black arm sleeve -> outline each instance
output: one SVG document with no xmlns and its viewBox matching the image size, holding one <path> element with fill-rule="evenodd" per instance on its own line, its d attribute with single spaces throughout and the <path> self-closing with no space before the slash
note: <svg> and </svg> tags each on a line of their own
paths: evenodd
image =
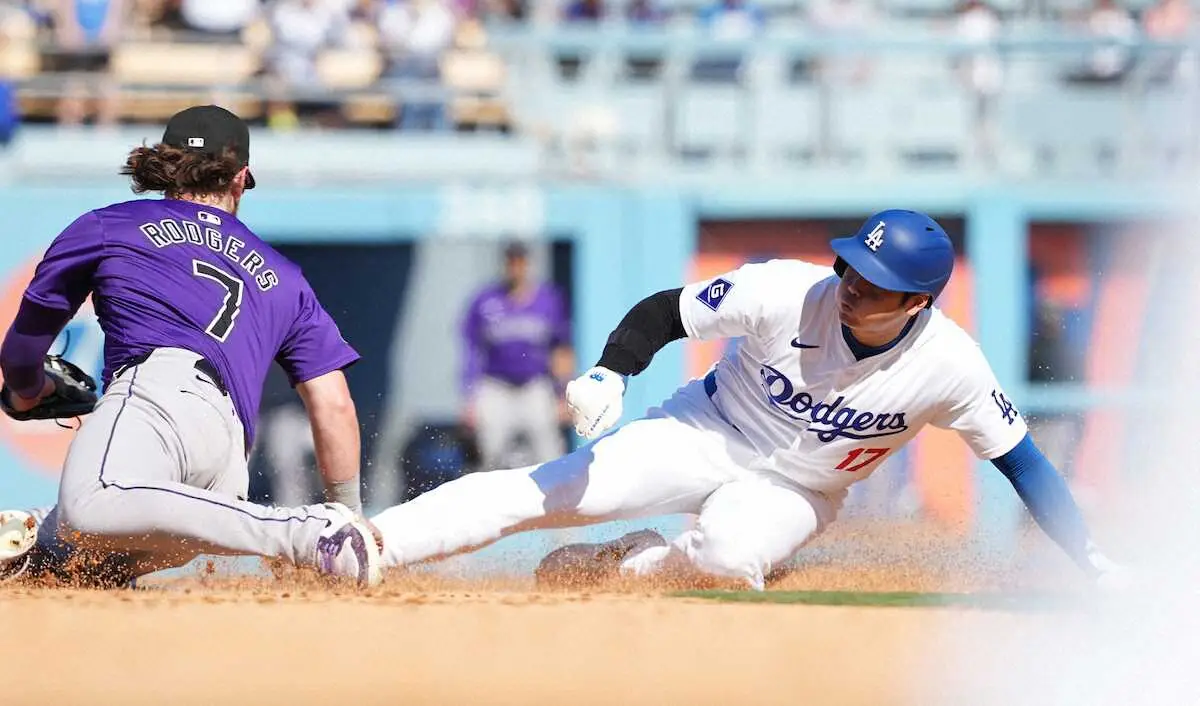
<svg viewBox="0 0 1200 706">
<path fill-rule="evenodd" d="M 642 300 L 627 313 L 615 330 L 611 333 L 596 365 L 607 368 L 622 375 L 636 375 L 646 368 L 654 355 L 668 343 L 686 337 L 680 311 L 681 288 L 658 292 Z"/>
</svg>

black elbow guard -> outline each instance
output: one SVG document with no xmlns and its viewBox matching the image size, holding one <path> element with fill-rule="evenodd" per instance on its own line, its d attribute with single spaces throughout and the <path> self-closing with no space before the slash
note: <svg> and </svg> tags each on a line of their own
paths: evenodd
<svg viewBox="0 0 1200 706">
<path fill-rule="evenodd" d="M 597 365 L 624 375 L 636 375 L 646 368 L 655 354 L 668 343 L 686 337 L 680 313 L 681 288 L 659 292 L 644 299 L 629 311 L 618 326 L 610 335 Z"/>
</svg>

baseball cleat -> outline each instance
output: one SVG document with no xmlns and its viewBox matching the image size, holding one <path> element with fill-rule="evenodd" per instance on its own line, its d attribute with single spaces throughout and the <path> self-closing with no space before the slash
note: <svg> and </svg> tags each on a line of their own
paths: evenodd
<svg viewBox="0 0 1200 706">
<path fill-rule="evenodd" d="M 24 574 L 30 563 L 30 552 L 36 544 L 38 529 L 38 520 L 33 514 L 19 510 L 0 511 L 0 583 L 14 580 Z"/>
<path fill-rule="evenodd" d="M 535 571 L 536 584 L 540 588 L 582 588 L 598 584 L 616 577 L 626 557 L 652 547 L 664 546 L 668 543 L 657 531 L 647 529 L 629 533 L 617 539 L 604 543 L 589 544 L 585 543 L 567 545 L 551 552 L 543 559 Z"/>
<path fill-rule="evenodd" d="M 335 514 L 329 519 L 330 523 L 320 535 L 317 545 L 317 568 L 323 574 L 354 579 L 359 587 L 363 588 L 378 585 L 382 580 L 382 561 L 380 551 L 369 528 L 364 524 L 345 506 L 335 503 L 327 503 L 326 506 L 334 510 Z"/>
</svg>

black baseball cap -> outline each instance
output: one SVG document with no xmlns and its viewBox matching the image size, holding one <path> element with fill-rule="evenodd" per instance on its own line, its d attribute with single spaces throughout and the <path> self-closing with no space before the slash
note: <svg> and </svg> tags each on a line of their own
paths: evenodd
<svg viewBox="0 0 1200 706">
<path fill-rule="evenodd" d="M 220 154 L 228 147 L 233 147 L 241 166 L 249 166 L 249 129 L 245 122 L 232 112 L 213 104 L 187 108 L 171 117 L 163 134 L 162 143 L 176 148 L 197 150 L 211 154 Z M 252 174 L 248 172 L 245 187 L 252 190 L 256 183 Z"/>
<path fill-rule="evenodd" d="M 504 255 L 507 260 L 528 258 L 528 248 L 525 244 L 519 241 L 509 241 L 504 248 Z"/>
</svg>

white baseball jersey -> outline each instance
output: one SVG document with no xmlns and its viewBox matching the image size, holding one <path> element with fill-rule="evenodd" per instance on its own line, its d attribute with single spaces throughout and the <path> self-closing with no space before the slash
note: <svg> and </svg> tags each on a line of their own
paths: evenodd
<svg viewBox="0 0 1200 706">
<path fill-rule="evenodd" d="M 889 454 L 911 440 L 926 423 L 956 430 L 978 457 L 991 460 L 1011 450 L 1027 433 L 1026 423 L 1006 397 L 975 340 L 936 308 L 923 310 L 908 333 L 891 349 L 858 361 L 844 338 L 836 296 L 839 279 L 832 269 L 794 260 L 774 260 L 764 263 L 748 264 L 711 280 L 687 285 L 681 295 L 681 316 L 688 336 L 699 339 L 737 338 L 716 366 L 717 389 L 713 400 L 725 417 L 759 451 L 761 467 L 782 473 L 806 487 L 823 492 L 837 492 L 870 475 Z"/>
</svg>

